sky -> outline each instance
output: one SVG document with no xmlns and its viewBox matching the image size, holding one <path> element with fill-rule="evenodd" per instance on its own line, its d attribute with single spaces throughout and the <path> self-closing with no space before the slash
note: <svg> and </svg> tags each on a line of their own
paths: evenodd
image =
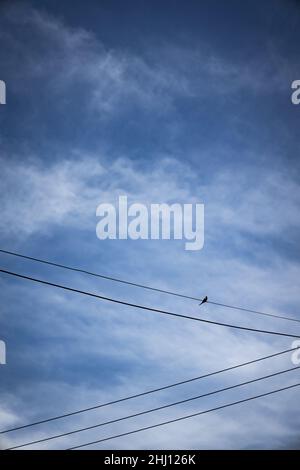
<svg viewBox="0 0 300 470">
<path fill-rule="evenodd" d="M 299 283 L 300 183 L 299 144 L 300 107 L 291 103 L 291 83 L 299 78 L 300 9 L 297 1 L 168 1 L 31 1 L 27 2 L 3 1 L 0 5 L 0 77 L 7 85 L 7 103 L 0 106 L 0 189 L 1 195 L 0 248 L 124 279 L 219 302 L 299 318 Z M 109 303 L 1 274 L 0 340 L 6 341 L 7 365 L 0 365 L 0 426 L 2 430 L 172 383 L 290 348 L 293 339 L 236 330 L 151 313 Z M 178 423 L 94 445 L 92 449 L 282 449 L 299 447 L 298 388 Z M 131 203 L 201 203 L 205 206 L 204 247 L 200 251 L 186 251 L 182 240 L 99 240 L 96 236 L 96 208 L 101 203 L 114 203 L 120 195 L 126 195 Z M 199 308 L 198 303 L 0 254 L 1 268 L 107 296 L 216 321 L 300 335 L 300 327 L 295 323 L 206 304 Z M 126 415 L 292 367 L 290 354 L 136 400 L 2 436 L 0 444 L 4 448 Z M 62 449 L 263 393 L 298 382 L 296 370 L 278 377 L 170 409 L 26 448 L 43 449 Z"/>
</svg>

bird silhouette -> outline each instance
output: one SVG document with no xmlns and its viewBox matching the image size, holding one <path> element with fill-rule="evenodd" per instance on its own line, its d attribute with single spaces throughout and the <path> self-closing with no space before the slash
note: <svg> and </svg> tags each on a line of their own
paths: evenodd
<svg viewBox="0 0 300 470">
<path fill-rule="evenodd" d="M 207 302 L 208 301 L 208 297 L 206 296 L 205 296 L 199 305 L 203 305 L 202 304 Z"/>
</svg>

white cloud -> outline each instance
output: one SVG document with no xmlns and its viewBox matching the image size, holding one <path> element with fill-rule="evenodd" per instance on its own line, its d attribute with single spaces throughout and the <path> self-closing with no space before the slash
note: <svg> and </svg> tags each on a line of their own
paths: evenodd
<svg viewBox="0 0 300 470">
<path fill-rule="evenodd" d="M 90 270 L 99 271 L 99 259 L 81 237 L 85 233 L 94 233 L 96 225 L 95 211 L 99 202 L 113 202 L 119 194 L 126 194 L 134 202 L 205 202 L 207 248 L 195 256 L 184 252 L 183 246 L 149 242 L 122 247 L 122 260 L 112 253 L 110 271 L 163 288 L 179 290 L 195 295 L 206 293 L 214 299 L 279 313 L 287 309 L 296 315 L 300 299 L 295 279 L 299 278 L 299 263 L 273 251 L 266 264 L 263 249 L 259 249 L 260 261 L 236 253 L 246 235 L 248 251 L 257 250 L 257 245 L 251 237 L 282 237 L 298 228 L 299 186 L 288 172 L 279 173 L 276 169 L 261 171 L 235 168 L 226 172 L 222 170 L 202 180 L 200 171 L 180 161 L 181 156 L 156 155 L 153 162 L 140 161 L 135 163 L 127 156 L 111 159 L 105 154 L 96 155 L 70 149 L 52 163 L 33 157 L 15 158 L 4 156 L 1 161 L 1 209 L 0 231 L 5 238 L 20 245 L 30 241 L 33 234 L 42 237 L 64 228 L 73 229 Z M 17 416 L 29 421 L 40 415 L 41 409 L 50 414 L 76 408 L 148 388 L 150 384 L 163 384 L 264 355 L 290 346 L 278 340 L 252 334 L 239 336 L 225 329 L 166 319 L 153 315 L 145 315 L 54 291 L 18 283 L 18 299 L 15 294 L 16 285 L 2 277 L 3 306 L 10 306 L 11 312 L 27 314 L 17 316 L 18 328 L 25 332 L 29 324 L 32 338 L 48 338 L 44 349 L 33 342 L 20 352 L 24 361 L 41 371 L 54 364 L 63 364 L 65 376 L 60 383 L 50 379 L 22 385 L 18 404 L 10 397 L 0 419 L 4 427 L 17 421 Z M 147 110 L 165 111 L 171 109 L 177 97 L 206 96 L 207 90 L 223 94 L 246 88 L 259 92 L 266 91 L 268 73 L 257 65 L 233 64 L 204 49 L 195 51 L 171 48 L 160 49 L 159 59 L 148 56 L 142 58 L 122 50 L 108 50 L 88 31 L 71 29 L 58 20 L 37 12 L 13 9 L 8 15 L 11 24 L 32 34 L 32 41 L 23 42 L 6 30 L 3 32 L 11 53 L 5 57 L 7 70 L 16 64 L 16 57 L 23 56 L 22 71 L 12 82 L 14 92 L 23 93 L 24 83 L 28 89 L 32 80 L 44 81 L 46 90 L 56 99 L 66 96 L 62 106 L 68 105 L 68 89 L 75 84 L 82 92 L 90 110 L 112 116 L 128 106 L 140 106 Z M 270 406 L 268 402 L 187 422 L 176 426 L 110 443 L 111 448 L 166 448 L 275 446 L 291 437 L 291 416 L 297 404 L 297 393 L 291 392 L 289 402 L 283 395 Z M 82 369 L 77 371 L 78 386 L 68 376 L 68 366 L 74 357 L 88 364 L 91 356 L 99 362 L 130 362 L 132 370 L 113 373 L 115 382 L 99 392 L 99 385 L 87 386 Z M 110 285 L 109 294 L 196 315 L 200 313 L 196 304 L 143 293 Z M 201 315 L 239 323 L 270 329 L 276 322 L 204 306 Z M 64 282 L 96 292 L 107 287 L 94 279 L 69 275 Z M 33 430 L 22 435 L 25 440 L 45 435 L 46 431 Z M 248 369 L 233 375 L 237 382 L 250 374 Z M 76 422 L 78 426 L 91 423 L 94 418 L 87 416 Z M 130 413 L 134 408 L 130 403 L 121 409 L 122 414 Z M 275 328 L 290 331 L 289 326 L 278 321 Z M 1 319 L 8 319 L 8 308 L 1 309 Z M 209 385 L 214 388 L 230 379 L 226 378 Z M 56 430 L 68 430 L 68 423 L 57 426 Z M 265 369 L 251 368 L 253 375 Z M 115 431 L 111 430 L 99 431 L 100 436 Z M 191 408 L 196 411 L 203 405 L 195 404 Z M 157 404 L 164 403 L 164 398 L 157 398 Z M 273 408 L 276 419 L 268 413 Z M 157 421 L 152 417 L 141 422 Z M 110 411 L 114 416 L 121 411 Z M 18 442 L 11 436 L 9 442 Z M 78 442 L 85 440 L 79 435 Z"/>
<path fill-rule="evenodd" d="M 118 116 L 125 109 L 138 107 L 150 112 L 163 113 L 174 110 L 177 98 L 196 98 L 232 96 L 242 90 L 257 93 L 270 93 L 286 92 L 295 69 L 282 57 L 275 57 L 271 47 L 272 54 L 253 59 L 235 63 L 223 57 L 204 43 L 192 48 L 167 43 L 161 44 L 153 44 L 144 50 L 143 57 L 131 51 L 119 49 L 108 49 L 92 32 L 77 28 L 71 28 L 58 19 L 39 11 L 18 5 L 8 8 L 2 18 L 2 39 L 9 47 L 9 55 L 2 51 L 1 62 L 7 73 L 11 73 L 10 82 L 10 90 L 22 94 L 25 90 L 34 92 L 37 88 L 42 90 L 54 101 L 63 103 L 66 107 L 77 97 L 79 105 L 101 117 Z M 21 55 L 22 59 L 18 73 L 13 70 Z"/>
<path fill-rule="evenodd" d="M 256 171 L 248 168 L 234 172 L 221 170 L 213 176 L 209 182 L 202 183 L 200 178 L 188 163 L 181 163 L 176 159 L 161 155 L 159 167 L 156 162 L 141 162 L 135 165 L 129 158 L 121 158 L 110 161 L 106 156 L 79 155 L 73 156 L 51 164 L 44 164 L 39 160 L 35 159 L 23 164 L 13 160 L 1 159 L 2 171 L 1 190 L 3 203 L 0 227 L 2 232 L 18 234 L 22 236 L 37 232 L 44 232 L 54 226 L 69 225 L 88 229 L 94 221 L 96 207 L 102 202 L 115 202 L 118 195 L 127 194 L 131 201 L 147 204 L 177 202 L 182 203 L 197 202 L 206 204 L 206 235 L 211 239 L 216 239 L 218 227 L 230 228 L 233 238 L 249 235 L 286 237 L 286 233 L 291 233 L 299 228 L 298 208 L 300 204 L 300 187 L 287 171 L 285 174 L 275 171 Z"/>
</svg>

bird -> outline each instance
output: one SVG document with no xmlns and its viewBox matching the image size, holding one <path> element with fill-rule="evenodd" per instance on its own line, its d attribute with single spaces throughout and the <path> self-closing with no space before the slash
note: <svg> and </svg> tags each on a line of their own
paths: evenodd
<svg viewBox="0 0 300 470">
<path fill-rule="evenodd" d="M 199 305 L 200 307 L 204 302 L 205 304 L 208 300 L 208 298 L 209 297 L 205 296 Z"/>
</svg>

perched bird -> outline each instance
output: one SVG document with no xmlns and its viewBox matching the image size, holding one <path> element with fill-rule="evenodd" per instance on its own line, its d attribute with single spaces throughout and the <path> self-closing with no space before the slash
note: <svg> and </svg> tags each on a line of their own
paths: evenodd
<svg viewBox="0 0 300 470">
<path fill-rule="evenodd" d="M 207 302 L 208 301 L 208 297 L 206 296 L 205 296 L 199 305 L 203 305 L 202 304 Z"/>
</svg>

